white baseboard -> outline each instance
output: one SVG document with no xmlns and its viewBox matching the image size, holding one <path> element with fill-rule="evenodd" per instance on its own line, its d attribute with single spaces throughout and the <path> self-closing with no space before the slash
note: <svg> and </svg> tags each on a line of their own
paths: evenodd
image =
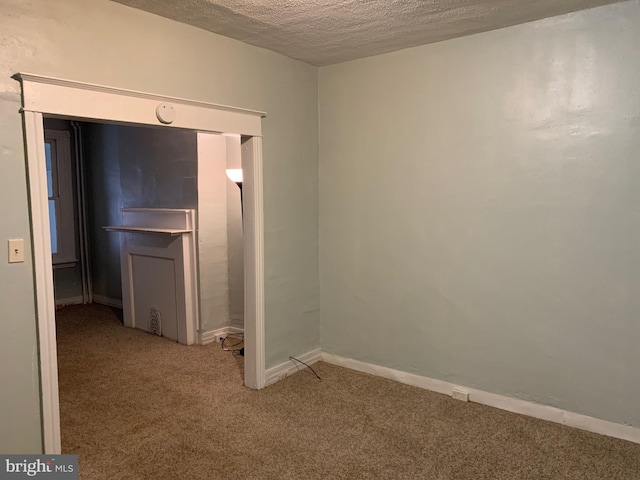
<svg viewBox="0 0 640 480">
<path fill-rule="evenodd" d="M 306 367 L 293 360 L 289 360 L 266 370 L 266 377 L 265 386 L 270 385 L 289 376 Z M 311 365 L 321 360 L 322 358 L 322 353 L 320 349 L 316 349 L 301 355 L 297 355 L 296 358 L 305 363 Z"/>
<path fill-rule="evenodd" d="M 56 306 L 80 305 L 84 303 L 84 297 L 82 296 L 78 296 L 69 298 L 61 299 L 56 299 L 55 302 Z"/>
<path fill-rule="evenodd" d="M 532 402 L 462 386 L 439 380 L 368 363 L 324 352 L 320 355 L 322 360 L 332 364 L 390 379 L 406 384 L 451 396 L 454 387 L 461 387 L 469 393 L 469 401 L 536 418 L 566 425 L 572 427 L 637 443 L 640 443 L 640 428 L 616 423 Z"/>
<path fill-rule="evenodd" d="M 116 308 L 122 309 L 123 307 L 122 300 L 110 298 L 108 297 L 96 294 L 93 294 L 93 302 L 96 303 Z"/>
<path fill-rule="evenodd" d="M 206 345 L 214 342 L 231 334 L 244 333 L 244 329 L 230 326 L 226 326 L 218 329 L 200 332 L 198 334 L 199 344 Z"/>
</svg>

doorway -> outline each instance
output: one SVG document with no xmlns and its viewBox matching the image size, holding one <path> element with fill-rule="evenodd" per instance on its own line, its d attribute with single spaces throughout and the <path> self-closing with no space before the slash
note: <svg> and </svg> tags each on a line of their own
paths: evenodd
<svg viewBox="0 0 640 480">
<path fill-rule="evenodd" d="M 44 136 L 43 115 L 72 118 L 77 120 L 159 126 L 214 133 L 234 133 L 242 136 L 241 157 L 243 173 L 244 275 L 245 361 L 245 386 L 260 390 L 265 384 L 263 205 L 262 186 L 262 152 L 261 119 L 266 115 L 260 112 L 155 95 L 28 74 L 17 74 L 16 78 L 21 81 L 23 93 L 23 117 L 28 169 L 37 318 L 39 346 L 44 452 L 54 454 L 60 453 L 60 426 L 55 329 L 55 307 L 51 258 L 51 246 Z"/>
</svg>

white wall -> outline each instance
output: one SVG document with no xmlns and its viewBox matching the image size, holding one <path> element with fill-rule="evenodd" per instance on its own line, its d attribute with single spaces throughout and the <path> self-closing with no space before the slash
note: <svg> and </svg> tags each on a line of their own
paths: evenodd
<svg viewBox="0 0 640 480">
<path fill-rule="evenodd" d="M 230 325 L 229 310 L 229 283 L 227 229 L 227 198 L 225 169 L 227 158 L 227 140 L 223 134 L 207 134 L 199 133 L 197 137 L 198 159 L 198 197 L 197 228 L 200 307 L 200 331 L 204 332 Z"/>
<path fill-rule="evenodd" d="M 633 1 L 328 67 L 319 70 L 321 344 L 323 351 L 468 386 L 530 400 L 617 422 L 639 426 L 640 312 L 640 56 L 640 5 Z"/>
<path fill-rule="evenodd" d="M 242 212 L 240 188 L 227 177 L 226 181 L 227 199 L 227 230 L 228 264 L 229 304 L 230 325 L 239 328 L 244 328 L 244 258 Z M 237 136 L 227 136 L 227 157 L 226 168 L 235 169 L 242 168 L 241 155 L 241 139 Z"/>
<path fill-rule="evenodd" d="M 27 259 L 23 264 L 0 263 L 0 303 L 2 310 L 0 326 L 0 381 L 4 388 L 0 401 L 0 451 L 7 453 L 38 452 L 41 448 L 37 345 L 27 192 L 18 82 L 10 78 L 14 73 L 22 71 L 265 111 L 270 115 L 263 122 L 264 143 L 266 347 L 267 368 L 317 347 L 319 342 L 318 259 L 318 168 L 317 69 L 274 53 L 105 0 L 31 0 L 0 0 L 0 158 L 3 166 L 0 187 L 4 197 L 12 200 L 0 205 L 0 239 L 26 238 Z"/>
</svg>

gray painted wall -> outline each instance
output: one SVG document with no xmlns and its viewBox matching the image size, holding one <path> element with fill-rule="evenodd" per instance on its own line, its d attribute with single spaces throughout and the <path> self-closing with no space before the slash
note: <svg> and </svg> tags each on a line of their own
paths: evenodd
<svg viewBox="0 0 640 480">
<path fill-rule="evenodd" d="M 54 279 L 54 297 L 57 305 L 66 305 L 74 303 L 82 303 L 82 274 L 79 262 L 71 267 L 54 267 L 53 273 Z"/>
<path fill-rule="evenodd" d="M 118 127 L 113 125 L 84 123 L 82 127 L 84 146 L 84 156 L 86 172 L 87 196 L 87 227 L 89 235 L 89 248 L 93 294 L 114 300 L 121 301 L 120 235 L 103 230 L 103 226 L 121 224 L 122 195 Z"/>
<path fill-rule="evenodd" d="M 637 156 L 640 149 L 640 5 L 635 1 L 323 68 L 319 71 L 321 346 L 324 351 L 472 387 L 530 400 L 617 422 L 640 426 L 640 383 L 636 379 L 640 364 L 640 163 Z"/>
<path fill-rule="evenodd" d="M 177 129 L 117 126 L 118 138 L 118 151 L 120 163 L 120 178 L 122 189 L 122 207 L 127 208 L 197 208 L 197 181 L 198 163 L 196 133 Z"/>
<path fill-rule="evenodd" d="M 317 68 L 274 53 L 105 0 L 74 0 L 46 1 L 1 0 L 3 13 L 0 17 L 0 128 L 0 157 L 3 167 L 0 190 L 11 201 L 0 204 L 0 239 L 25 238 L 28 258 L 23 264 L 0 263 L 0 303 L 2 310 L 0 329 L 0 384 L 7 386 L 0 398 L 0 451 L 7 453 L 27 453 L 41 451 L 41 438 L 37 347 L 27 188 L 20 106 L 20 89 L 12 74 L 22 71 L 265 111 L 270 115 L 263 122 L 264 143 L 266 355 L 268 368 L 287 360 L 289 355 L 298 355 L 319 346 L 318 252 L 318 149 Z"/>
</svg>

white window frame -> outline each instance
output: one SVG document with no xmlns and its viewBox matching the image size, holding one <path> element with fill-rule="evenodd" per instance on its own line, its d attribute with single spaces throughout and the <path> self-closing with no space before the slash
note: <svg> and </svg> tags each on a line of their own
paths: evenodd
<svg viewBox="0 0 640 480">
<path fill-rule="evenodd" d="M 71 136 L 69 131 L 45 129 L 45 143 L 51 144 L 51 156 L 53 175 L 53 194 L 48 200 L 54 200 L 56 213 L 57 253 L 52 253 L 52 261 L 54 268 L 73 266 L 78 262 L 76 247 L 76 241 L 75 214 L 73 198 L 75 193 L 73 182 L 71 144 Z"/>
</svg>

